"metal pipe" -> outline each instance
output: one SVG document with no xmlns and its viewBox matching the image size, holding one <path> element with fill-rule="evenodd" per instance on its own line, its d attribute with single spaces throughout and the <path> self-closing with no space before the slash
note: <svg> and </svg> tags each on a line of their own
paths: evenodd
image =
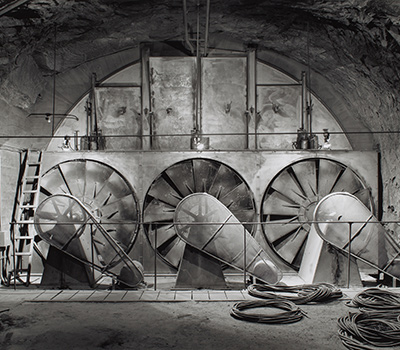
<svg viewBox="0 0 400 350">
<path fill-rule="evenodd" d="M 56 50 L 57 32 L 57 28 L 55 24 L 54 29 L 54 41 L 53 60 L 53 90 L 52 105 L 53 103 L 52 110 L 51 130 L 51 134 L 53 137 L 54 133 L 55 125 L 54 126 L 55 120 L 55 114 L 56 94 Z"/>
<path fill-rule="evenodd" d="M 310 137 L 312 134 L 312 105 L 311 84 L 311 76 L 310 55 L 310 46 L 309 25 L 309 21 L 307 24 L 307 51 L 308 79 L 307 77 L 308 85 L 308 112 L 309 118 L 308 123 L 309 121 L 308 129 Z"/>
<path fill-rule="evenodd" d="M 187 7 L 186 0 L 183 0 L 183 5 L 184 21 L 185 39 L 185 41 L 193 55 L 194 49 L 194 48 L 190 41 L 188 34 L 187 25 L 188 25 L 187 18 Z"/>
<path fill-rule="evenodd" d="M 207 0 L 206 19 L 206 26 L 205 39 L 204 54 L 206 57 L 207 53 L 208 43 L 209 31 L 209 27 L 210 9 L 210 0 Z"/>
<path fill-rule="evenodd" d="M 247 250 L 246 233 L 246 229 L 244 225 L 243 227 L 243 233 L 244 239 L 243 246 L 244 252 L 243 256 L 244 262 L 243 261 L 244 281 L 244 289 L 246 289 L 246 272 L 247 268 L 246 264 L 247 256 L 246 252 Z"/>
<path fill-rule="evenodd" d="M 351 238 L 352 228 L 352 222 L 349 222 L 349 235 L 348 252 L 348 258 L 347 275 L 347 288 L 349 288 L 350 284 L 350 279 L 351 267 L 350 269 L 351 263 L 351 244 L 352 236 Z"/>
<path fill-rule="evenodd" d="M 197 30 L 196 37 L 196 58 L 197 68 L 196 91 L 196 99 L 195 108 L 196 106 L 195 115 L 195 124 L 196 134 L 202 133 L 201 119 L 201 68 L 200 45 L 200 20 L 199 16 L 200 8 L 200 4 L 198 0 L 197 5 L 197 19 L 196 32 Z"/>
<path fill-rule="evenodd" d="M 158 289 L 157 288 L 157 225 L 155 225 L 155 244 L 154 253 L 155 251 L 154 258 L 154 290 Z"/>
<path fill-rule="evenodd" d="M 300 124 L 300 128 L 303 129 L 304 129 L 305 120 L 305 116 L 307 111 L 307 103 L 306 99 L 307 99 L 306 93 L 307 89 L 306 84 L 306 75 L 305 71 L 302 71 L 301 77 L 302 87 L 302 101 L 301 105 L 302 107 Z"/>
</svg>

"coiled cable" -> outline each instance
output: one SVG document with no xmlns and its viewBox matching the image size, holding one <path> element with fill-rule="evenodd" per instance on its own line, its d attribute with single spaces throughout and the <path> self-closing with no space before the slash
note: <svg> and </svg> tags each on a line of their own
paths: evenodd
<svg viewBox="0 0 400 350">
<path fill-rule="evenodd" d="M 350 306 L 362 308 L 366 308 L 378 310 L 400 310 L 400 294 L 395 293 L 388 290 L 383 289 L 379 288 L 369 288 L 357 294 L 347 305 Z"/>
<path fill-rule="evenodd" d="M 319 284 L 312 284 L 293 286 L 278 286 L 259 284 L 253 284 L 249 286 L 247 290 L 250 295 L 265 300 L 255 300 L 239 302 L 232 307 L 230 314 L 235 318 L 252 322 L 276 324 L 277 323 L 281 324 L 292 323 L 299 321 L 307 314 L 295 304 L 304 304 L 312 302 L 321 302 L 330 300 L 334 298 L 341 298 L 342 292 L 333 285 L 325 283 Z M 270 314 L 262 313 L 252 313 L 246 312 L 247 309 L 262 308 L 276 308 L 284 310 L 284 312 Z M 289 295 L 292 293 L 296 293 L 296 295 Z"/>
<path fill-rule="evenodd" d="M 377 347 L 391 347 L 400 345 L 400 295 L 384 289 L 376 288 L 369 288 L 357 294 L 347 305 L 360 308 L 360 312 L 352 313 L 338 319 L 338 333 L 343 345 L 349 349 L 362 349 L 371 350 Z"/>
<path fill-rule="evenodd" d="M 307 314 L 291 301 L 281 300 L 254 300 L 238 302 L 231 308 L 230 315 L 238 319 L 252 322 L 272 324 L 287 324 L 300 321 Z M 246 310 L 255 308 L 277 308 L 285 311 L 271 314 L 263 313 L 254 313 L 244 312 Z"/>
<path fill-rule="evenodd" d="M 360 312 L 356 313 L 349 313 L 349 315 L 342 317 L 338 319 L 339 335 L 343 343 L 353 345 L 349 349 L 353 349 L 355 345 L 359 346 L 391 347 L 400 345 L 400 324 L 398 318 L 398 314 L 377 312 Z"/>
<path fill-rule="evenodd" d="M 342 291 L 332 284 L 324 283 L 319 283 L 315 284 L 310 284 L 291 286 L 278 286 L 259 284 L 253 284 L 248 287 L 248 293 L 252 296 L 264 299 L 282 299 L 291 301 L 297 304 L 304 304 L 312 302 L 325 302 L 342 297 Z M 296 295 L 278 294 L 276 293 L 296 293 Z"/>
</svg>

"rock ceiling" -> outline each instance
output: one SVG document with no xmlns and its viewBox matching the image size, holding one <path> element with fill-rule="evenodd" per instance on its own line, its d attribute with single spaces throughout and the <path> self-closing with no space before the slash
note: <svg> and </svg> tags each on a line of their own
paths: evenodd
<svg viewBox="0 0 400 350">
<path fill-rule="evenodd" d="M 302 1 L 282 0 L 210 0 L 210 14 L 209 29 L 211 46 L 213 35 L 223 35 L 247 45 L 257 45 L 260 50 L 271 50 L 304 64 L 309 64 L 314 71 L 324 76 L 351 107 L 356 117 L 362 119 L 370 130 L 400 129 L 398 120 L 399 102 L 397 97 L 400 77 L 400 2 L 385 0 L 306 0 Z M 167 41 L 184 42 L 183 0 L 119 0 L 34 0 L 30 1 L 0 0 L 0 79 L 0 98 L 3 109 L 10 115 L 25 115 L 31 111 L 53 71 L 53 53 L 55 39 L 58 57 L 57 73 L 65 72 L 94 59 L 135 47 L 144 42 L 158 42 Z M 201 28 L 204 32 L 207 0 L 187 0 L 187 18 L 190 26 L 195 27 L 197 10 L 199 4 Z M 54 25 L 58 28 L 54 37 Z"/>
</svg>

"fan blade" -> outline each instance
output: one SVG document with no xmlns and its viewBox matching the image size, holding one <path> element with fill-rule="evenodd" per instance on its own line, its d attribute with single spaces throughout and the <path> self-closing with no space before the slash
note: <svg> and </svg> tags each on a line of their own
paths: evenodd
<svg viewBox="0 0 400 350">
<path fill-rule="evenodd" d="M 341 165 L 328 160 L 321 159 L 318 164 L 319 168 L 318 182 L 319 186 L 318 192 L 321 198 L 332 192 L 333 187 L 335 182 L 343 168 Z"/>
<path fill-rule="evenodd" d="M 281 173 L 275 180 L 272 187 L 289 198 L 295 203 L 298 203 L 304 200 L 304 195 L 302 195 L 301 189 L 298 183 L 295 182 L 293 178 L 289 173 L 287 169 Z"/>
<path fill-rule="evenodd" d="M 263 215 L 270 215 L 297 216 L 298 214 L 299 206 L 291 201 L 291 200 L 284 196 L 280 192 L 275 191 L 267 197 L 264 201 L 263 206 Z"/>
<path fill-rule="evenodd" d="M 177 238 L 177 234 L 174 226 L 170 223 L 163 225 L 157 225 L 157 247 L 163 246 L 167 241 L 175 240 Z M 152 245 L 154 245 L 154 229 L 152 235 L 153 241 Z"/>
<path fill-rule="evenodd" d="M 101 206 L 95 207 L 95 209 L 99 209 L 101 217 L 111 219 L 110 215 L 113 215 L 113 218 L 116 219 L 134 221 L 137 217 L 138 214 L 136 209 L 136 202 L 131 194 L 126 196 L 127 197 L 116 199 L 115 201 L 111 201 L 105 205 Z M 119 214 L 116 216 L 114 215 Z"/>
<path fill-rule="evenodd" d="M 41 186 L 45 188 L 48 192 L 52 194 L 59 193 L 69 193 L 68 187 L 67 187 L 65 182 L 62 176 L 58 166 L 57 167 L 50 170 L 41 180 Z"/>
<path fill-rule="evenodd" d="M 302 190 L 306 197 L 310 198 L 317 195 L 317 180 L 316 165 L 315 160 L 308 160 L 310 161 L 305 161 L 294 164 L 292 167 L 294 174 Z"/>
<path fill-rule="evenodd" d="M 175 207 L 159 201 L 153 199 L 144 210 L 144 223 L 149 223 L 166 221 L 170 221 L 172 222 L 174 214 L 175 208 Z"/>
<path fill-rule="evenodd" d="M 180 239 L 177 237 L 168 247 L 161 252 L 160 252 L 164 257 L 164 258 L 168 261 L 174 266 L 179 266 L 184 250 L 186 244 Z"/>
<path fill-rule="evenodd" d="M 351 169 L 347 168 L 346 169 L 342 174 L 341 174 L 332 190 L 332 192 L 346 192 L 353 193 L 361 189 L 361 183 L 352 171 Z"/>
<path fill-rule="evenodd" d="M 292 234 L 289 238 L 284 241 L 284 244 L 280 244 L 280 247 L 277 249 L 278 253 L 282 255 L 288 263 L 293 263 L 294 260 L 298 254 L 298 253 L 304 244 L 308 236 L 308 231 L 304 230 L 303 228 L 299 228 L 296 232 Z"/>
<path fill-rule="evenodd" d="M 192 162 L 190 161 L 185 161 L 172 166 L 165 171 L 169 178 L 176 188 L 179 195 L 183 198 L 192 193 L 195 189 L 193 169 Z"/>
<path fill-rule="evenodd" d="M 362 189 L 360 189 L 353 193 L 352 194 L 358 198 L 367 208 L 370 208 L 371 206 L 371 194 L 369 190 L 364 188 Z"/>
<path fill-rule="evenodd" d="M 86 177 L 86 166 L 85 162 L 66 162 L 59 165 L 60 172 L 65 180 L 67 186 L 69 190 L 69 193 L 80 199 L 84 200 L 84 196 L 86 183 L 85 179 Z"/>
<path fill-rule="evenodd" d="M 235 188 L 242 182 L 238 175 L 229 168 L 223 165 L 222 164 L 219 168 L 217 173 L 213 180 L 212 184 L 208 191 L 208 193 L 219 199 L 223 202 L 221 199 L 229 193 Z"/>
<path fill-rule="evenodd" d="M 169 204 L 173 206 L 176 206 L 179 202 L 181 200 L 181 196 L 173 189 L 169 183 L 165 181 L 165 180 L 162 176 L 155 180 L 155 181 L 150 188 L 148 195 L 152 196 L 152 197 Z"/>
<path fill-rule="evenodd" d="M 195 192 L 207 192 L 211 186 L 220 166 L 218 163 L 214 163 L 204 159 L 192 159 L 194 176 L 195 183 Z"/>
<path fill-rule="evenodd" d="M 228 207 L 231 212 L 235 213 L 245 209 L 249 209 L 254 207 L 254 203 L 252 201 L 252 197 L 247 186 L 243 181 L 224 196 L 221 196 L 220 200 L 224 205 Z"/>
<path fill-rule="evenodd" d="M 268 232 L 268 236 L 272 244 L 277 241 L 288 235 L 290 233 L 294 233 L 298 230 L 301 225 L 299 221 L 297 220 L 276 220 L 268 224 L 264 225 L 264 230 Z"/>
</svg>

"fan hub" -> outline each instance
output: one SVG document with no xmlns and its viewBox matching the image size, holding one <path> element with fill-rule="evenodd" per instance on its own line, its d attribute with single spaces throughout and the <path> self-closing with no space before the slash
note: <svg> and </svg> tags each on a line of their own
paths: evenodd
<svg viewBox="0 0 400 350">
<path fill-rule="evenodd" d="M 319 198 L 317 197 L 313 197 L 315 198 L 310 198 L 305 201 L 299 211 L 299 216 L 300 222 L 305 222 L 309 223 L 313 221 L 313 216 L 315 208 L 319 202 Z"/>
</svg>

